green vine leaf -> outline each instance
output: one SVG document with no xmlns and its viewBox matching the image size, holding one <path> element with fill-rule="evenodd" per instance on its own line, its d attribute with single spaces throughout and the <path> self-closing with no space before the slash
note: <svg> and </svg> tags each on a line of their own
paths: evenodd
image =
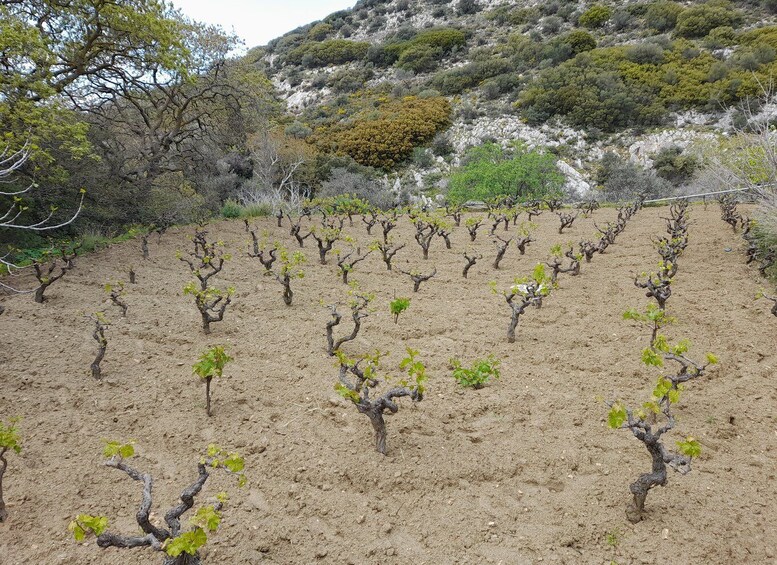
<svg viewBox="0 0 777 565">
<path fill-rule="evenodd" d="M 701 446 L 699 442 L 689 435 L 684 441 L 677 441 L 677 445 L 681 453 L 689 457 L 698 457 L 701 452 Z"/>
<path fill-rule="evenodd" d="M 626 421 L 628 417 L 626 409 L 623 405 L 619 403 L 615 403 L 611 408 L 608 414 L 608 423 L 609 427 L 613 429 L 617 429 L 621 427 Z"/>
<path fill-rule="evenodd" d="M 194 516 L 189 522 L 193 525 L 208 531 L 213 532 L 217 530 L 221 521 L 221 513 L 212 506 L 205 506 L 198 509 Z"/>
<path fill-rule="evenodd" d="M 106 444 L 103 450 L 104 456 L 110 458 L 116 456 L 123 458 L 129 458 L 135 455 L 134 445 L 134 441 L 123 444 L 121 442 L 104 440 Z"/>
<path fill-rule="evenodd" d="M 108 518 L 104 516 L 93 516 L 86 514 L 79 514 L 68 526 L 68 530 L 73 534 L 74 538 L 78 543 L 85 539 L 86 534 L 90 532 L 97 536 L 101 535 L 108 528 Z"/>
<path fill-rule="evenodd" d="M 167 541 L 163 547 L 165 553 L 172 557 L 177 557 L 184 553 L 191 555 L 195 555 L 200 547 L 204 546 L 207 541 L 207 534 L 202 528 L 197 527 L 191 531 L 185 532 L 173 539 Z"/>
</svg>

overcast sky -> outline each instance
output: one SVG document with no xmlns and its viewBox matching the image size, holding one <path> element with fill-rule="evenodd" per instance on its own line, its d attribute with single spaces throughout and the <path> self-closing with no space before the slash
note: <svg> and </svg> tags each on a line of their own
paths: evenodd
<svg viewBox="0 0 777 565">
<path fill-rule="evenodd" d="M 302 25 L 321 19 L 331 13 L 352 7 L 356 0 L 173 0 L 173 4 L 192 19 L 207 23 L 220 25 L 228 32 L 233 31 L 245 41 L 247 48 L 267 44 L 270 40 Z"/>
</svg>

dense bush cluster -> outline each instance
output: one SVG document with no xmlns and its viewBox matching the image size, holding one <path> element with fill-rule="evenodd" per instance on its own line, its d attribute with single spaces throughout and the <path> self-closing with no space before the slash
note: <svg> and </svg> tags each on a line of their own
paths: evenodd
<svg viewBox="0 0 777 565">
<path fill-rule="evenodd" d="M 367 53 L 370 43 L 353 41 L 342 39 L 333 39 L 320 42 L 307 42 L 289 52 L 285 61 L 290 64 L 301 65 L 311 68 L 342 64 L 363 59 Z"/>
<path fill-rule="evenodd" d="M 741 23 L 742 17 L 740 13 L 726 6 L 708 3 L 706 4 L 694 5 L 680 12 L 677 17 L 675 30 L 676 34 L 682 37 L 693 38 L 698 38 L 703 37 L 715 28 L 723 26 L 735 26 Z"/>
<path fill-rule="evenodd" d="M 478 87 L 486 79 L 503 75 L 512 75 L 513 66 L 508 60 L 496 57 L 480 61 L 475 61 L 459 67 L 437 73 L 431 81 L 431 86 L 447 96 L 460 93 L 467 89 Z"/>
<path fill-rule="evenodd" d="M 449 53 L 456 48 L 466 46 L 467 36 L 464 31 L 451 28 L 433 28 L 416 33 L 413 29 L 406 34 L 400 34 L 383 45 L 374 47 L 370 52 L 368 58 L 377 65 L 386 66 L 399 62 L 403 55 L 408 59 L 409 55 L 405 55 L 408 51 L 417 53 L 430 52 L 437 53 L 438 57 Z"/>
<path fill-rule="evenodd" d="M 522 94 L 519 104 L 530 123 L 540 124 L 556 116 L 564 117 L 572 126 L 610 131 L 623 127 L 657 125 L 663 123 L 670 111 L 690 109 L 718 110 L 721 104 L 730 104 L 746 96 L 758 94 L 758 80 L 765 82 L 774 71 L 775 50 L 762 42 L 743 48 L 725 62 L 683 40 L 679 40 L 664 46 L 654 42 L 633 46 L 594 49 L 539 73 L 536 80 Z"/>
<path fill-rule="evenodd" d="M 624 159 L 612 152 L 606 152 L 600 161 L 594 177 L 605 201 L 620 202 L 641 198 L 658 198 L 672 195 L 672 185 L 666 180 L 648 171 L 636 164 Z"/>
<path fill-rule="evenodd" d="M 412 154 L 413 148 L 431 141 L 437 133 L 450 125 L 451 115 L 451 104 L 443 97 L 420 98 L 411 96 L 401 99 L 388 101 L 373 112 L 365 112 L 357 115 L 349 122 L 338 125 L 318 137 L 318 143 L 323 147 L 330 147 L 339 153 L 347 155 L 360 164 L 388 170 L 408 158 Z"/>
</svg>

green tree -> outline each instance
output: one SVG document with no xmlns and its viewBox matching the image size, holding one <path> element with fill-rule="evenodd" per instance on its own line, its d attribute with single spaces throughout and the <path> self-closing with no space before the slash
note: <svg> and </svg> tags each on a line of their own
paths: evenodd
<svg viewBox="0 0 777 565">
<path fill-rule="evenodd" d="M 26 0 L 18 2 L 4 2 L 0 7 L 0 45 L 3 55 L 3 72 L 0 81 L 0 128 L 7 141 L 22 145 L 29 138 L 40 149 L 32 156 L 33 162 L 45 162 L 51 157 L 45 150 L 47 144 L 53 141 L 80 155 L 89 150 L 85 137 L 85 127 L 66 108 L 70 105 L 80 106 L 86 101 L 115 95 L 153 67 L 185 73 L 192 54 L 183 42 L 183 20 L 169 5 L 157 1 L 134 0 L 118 3 L 108 0 L 75 0 L 64 2 L 45 0 Z"/>
<path fill-rule="evenodd" d="M 565 179 L 556 166 L 556 158 L 551 154 L 538 150 L 530 150 L 519 144 L 514 145 L 511 151 L 505 151 L 498 144 L 488 143 L 481 146 L 473 148 L 468 152 L 463 166 L 451 174 L 449 191 L 447 197 L 450 202 L 459 203 L 469 200 L 479 200 L 486 201 L 498 196 L 515 196 L 521 198 L 540 198 L 559 194 Z"/>
</svg>

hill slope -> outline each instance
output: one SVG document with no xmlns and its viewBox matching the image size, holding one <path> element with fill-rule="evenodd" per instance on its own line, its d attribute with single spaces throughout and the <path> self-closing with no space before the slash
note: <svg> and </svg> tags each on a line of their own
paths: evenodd
<svg viewBox="0 0 777 565">
<path fill-rule="evenodd" d="M 365 148 L 341 143 L 341 132 L 382 117 L 380 108 L 408 96 L 429 100 L 444 96 L 451 104 L 450 120 L 423 136 L 405 136 L 410 145 L 390 147 L 399 158 L 377 163 L 387 170 L 406 170 L 405 178 L 427 189 L 459 162 L 467 148 L 487 140 L 520 140 L 532 146 L 547 146 L 563 160 L 573 188 L 584 189 L 594 175 L 593 163 L 609 149 L 649 167 L 658 151 L 675 145 L 682 150 L 697 142 L 708 143 L 716 133 L 747 122 L 744 114 L 732 109 L 742 98 L 761 95 L 761 86 L 777 73 L 777 33 L 768 1 L 763 7 L 747 2 L 678 3 L 667 1 L 617 3 L 402 0 L 365 0 L 346 10 L 300 28 L 251 53 L 262 60 L 277 89 L 297 118 L 292 131 L 326 150 L 348 154 L 364 164 L 376 165 L 361 158 Z M 381 131 L 394 126 L 383 120 Z M 397 119 L 396 130 L 403 132 L 402 121 Z M 423 146 L 429 149 L 412 151 L 412 146 Z"/>
</svg>

